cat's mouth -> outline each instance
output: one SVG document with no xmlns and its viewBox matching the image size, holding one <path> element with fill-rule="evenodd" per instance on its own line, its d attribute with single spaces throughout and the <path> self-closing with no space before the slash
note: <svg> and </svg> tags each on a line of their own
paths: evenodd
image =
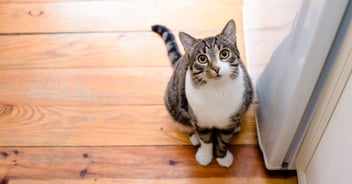
<svg viewBox="0 0 352 184">
<path fill-rule="evenodd" d="M 216 80 L 221 78 L 223 75 L 219 74 L 215 74 L 214 76 L 210 77 L 211 78 Z"/>
</svg>

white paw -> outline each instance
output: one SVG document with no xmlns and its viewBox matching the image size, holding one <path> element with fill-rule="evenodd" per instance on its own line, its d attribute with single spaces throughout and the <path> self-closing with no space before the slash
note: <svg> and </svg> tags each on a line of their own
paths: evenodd
<svg viewBox="0 0 352 184">
<path fill-rule="evenodd" d="M 233 156 L 231 152 L 229 151 L 228 150 L 225 156 L 226 157 L 220 158 L 216 158 L 217 161 L 220 166 L 228 168 L 232 165 L 233 161 Z"/>
<path fill-rule="evenodd" d="M 210 152 L 205 150 L 200 147 L 199 147 L 197 152 L 196 155 L 196 159 L 199 164 L 203 166 L 206 166 L 212 161 L 213 155 L 211 150 Z"/>
<path fill-rule="evenodd" d="M 198 136 L 194 133 L 189 137 L 191 143 L 193 146 L 197 146 L 201 144 L 200 143 Z"/>
</svg>

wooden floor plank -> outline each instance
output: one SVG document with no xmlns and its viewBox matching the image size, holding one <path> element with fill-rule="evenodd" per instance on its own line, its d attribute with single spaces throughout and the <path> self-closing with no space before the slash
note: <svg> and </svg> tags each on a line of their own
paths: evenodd
<svg viewBox="0 0 352 184">
<path fill-rule="evenodd" d="M 171 67 L 154 67 L 152 68 L 114 68 L 80 69 L 26 70 L 2 70 L 0 77 L 0 103 L 4 104 L 21 105 L 25 104 L 36 105 L 129 105 L 163 104 L 163 97 L 166 86 L 171 74 Z"/>
<path fill-rule="evenodd" d="M 240 146 L 234 146 L 230 149 L 234 154 L 234 163 L 232 167 L 227 169 L 219 166 L 215 160 L 207 167 L 200 166 L 194 159 L 196 148 L 189 146 L 170 146 L 148 147 L 72 147 L 21 148 L 17 147 L 5 148 L 0 148 L 0 175 L 9 179 L 13 178 L 30 179 L 61 179 L 104 178 L 122 178 L 145 179 L 157 179 L 170 178 L 168 179 L 191 178 L 226 177 L 245 177 L 282 178 L 282 176 L 272 176 L 264 169 L 259 150 L 256 145 L 242 145 Z"/>
<path fill-rule="evenodd" d="M 150 32 L 122 32 L 118 33 L 95 33 L 77 34 L 33 35 L 10 35 L 0 36 L 0 69 L 13 69 L 64 68 L 121 67 L 143 67 L 166 66 L 170 66 L 166 52 L 166 48 L 162 40 L 157 34 Z M 221 31 L 222 27 L 220 27 L 216 30 L 210 31 L 192 31 L 189 33 L 200 38 L 218 34 Z M 242 55 L 244 55 L 243 38 L 243 32 L 237 32 L 239 48 Z M 183 51 L 182 46 L 178 40 L 180 50 Z"/>
<path fill-rule="evenodd" d="M 297 182 L 296 178 L 292 177 L 287 179 L 277 178 L 265 178 L 255 177 L 251 178 L 239 177 L 229 177 L 225 178 L 191 178 L 183 179 L 185 178 L 177 179 L 118 179 L 100 178 L 80 179 L 64 180 L 60 179 L 54 180 L 17 180 L 19 179 L 10 180 L 8 184 L 63 184 L 61 183 L 70 184 L 143 184 L 193 184 L 197 183 L 206 184 L 296 184 Z"/>
<path fill-rule="evenodd" d="M 163 105 L 145 106 L 45 106 L 20 106 L 0 105 L 0 146 L 104 146 L 159 145 L 190 145 L 187 134 L 181 133 L 176 127 L 175 123 L 166 111 Z M 241 132 L 233 137 L 232 144 L 257 144 L 257 140 L 255 132 L 255 124 L 253 116 L 253 110 L 251 109 L 243 119 L 241 125 Z"/>
<path fill-rule="evenodd" d="M 137 0 L 133 1 L 133 7 L 129 0 L 121 0 L 117 1 L 84 1 L 62 2 L 28 3 L 0 3 L 0 33 L 47 33 L 70 32 L 95 32 L 126 31 L 145 31 L 150 29 L 150 25 L 157 24 L 165 24 L 177 30 L 208 29 L 223 27 L 226 22 L 234 17 L 238 18 L 237 23 L 239 28 L 242 28 L 242 12 L 241 1 L 224 0 L 219 1 L 205 0 L 184 1 L 174 0 L 163 1 L 155 0 L 143 1 L 145 0 Z M 197 13 L 190 13 L 196 6 L 197 8 Z M 188 18 L 183 18 L 186 14 Z M 211 21 L 207 20 L 211 16 Z"/>
</svg>

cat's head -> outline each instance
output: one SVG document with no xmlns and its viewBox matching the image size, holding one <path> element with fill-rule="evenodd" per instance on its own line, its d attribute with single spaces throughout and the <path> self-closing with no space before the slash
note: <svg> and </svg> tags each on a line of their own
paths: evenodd
<svg viewBox="0 0 352 184">
<path fill-rule="evenodd" d="M 194 85 L 198 86 L 202 86 L 211 81 L 221 81 L 225 79 L 235 79 L 238 74 L 238 68 L 240 64 L 239 53 L 238 49 L 236 45 L 236 28 L 234 20 L 230 20 L 226 25 L 220 34 L 215 36 L 202 39 L 197 39 L 184 32 L 180 32 L 179 36 L 182 43 L 184 47 L 186 53 L 186 57 L 189 57 L 189 66 Z"/>
</svg>

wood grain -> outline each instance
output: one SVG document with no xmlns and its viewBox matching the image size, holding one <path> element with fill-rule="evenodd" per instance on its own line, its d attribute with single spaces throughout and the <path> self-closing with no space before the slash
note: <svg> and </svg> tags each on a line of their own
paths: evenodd
<svg viewBox="0 0 352 184">
<path fill-rule="evenodd" d="M 4 104 L 21 105 L 29 104 L 32 105 L 78 105 L 82 106 L 87 105 L 130 105 L 163 104 L 163 97 L 166 86 L 172 70 L 170 67 L 155 67 L 151 68 L 107 68 L 79 69 L 29 70 L 2 70 L 0 77 L 0 103 Z"/>
<path fill-rule="evenodd" d="M 232 167 L 228 169 L 218 166 L 215 160 L 207 167 L 203 167 L 197 164 L 194 158 L 196 148 L 189 146 L 130 147 L 61 147 L 49 148 L 51 147 L 29 148 L 14 147 L 8 148 L 0 148 L 0 172 L 3 177 L 11 178 L 34 179 L 61 179 L 106 178 L 122 178 L 145 179 L 162 179 L 167 178 L 171 179 L 188 178 L 221 177 L 245 177 L 282 178 L 287 176 L 272 176 L 264 169 L 263 164 L 260 160 L 260 153 L 257 146 L 243 145 L 230 148 L 234 155 L 234 163 Z M 7 156 L 3 156 L 6 152 Z"/>
<path fill-rule="evenodd" d="M 0 36 L 0 69 L 32 69 L 69 68 L 82 68 L 121 67 L 148 67 L 171 66 L 166 53 L 166 48 L 161 38 L 156 34 L 152 32 L 120 32 L 118 33 L 96 33 L 74 34 L 66 34 L 26 35 L 12 35 Z M 191 31 L 189 33 L 199 38 L 215 35 L 221 31 L 222 27 L 220 27 L 216 30 L 210 31 Z M 237 32 L 239 45 L 243 45 L 243 32 Z M 243 46 L 239 46 L 241 54 L 245 59 Z M 177 39 L 181 51 L 183 51 L 182 46 Z"/>
<path fill-rule="evenodd" d="M 155 0 L 146 1 L 142 0 L 134 0 L 132 6 L 130 0 L 121 0 L 117 1 L 76 1 L 33 3 L 0 3 L 0 33 L 12 34 L 15 33 L 37 33 L 80 32 L 102 32 L 125 31 L 143 31 L 150 30 L 150 25 L 157 24 L 163 24 L 168 25 L 176 30 L 182 30 L 222 28 L 227 21 L 235 17 L 239 28 L 242 28 L 242 12 L 241 1 L 224 0 L 219 1 L 205 0 L 184 1 L 174 0 L 163 1 Z M 213 17 L 211 22 L 204 18 L 209 16 Z M 194 10 L 197 6 L 197 13 L 189 13 Z"/>
<path fill-rule="evenodd" d="M 206 184 L 214 184 L 218 183 L 225 184 L 297 184 L 297 180 L 293 177 L 287 178 L 286 180 L 275 178 L 267 178 L 255 177 L 251 178 L 241 177 L 228 177 L 224 178 L 192 178 L 170 179 L 121 179 L 99 178 L 77 179 L 70 179 L 62 180 L 64 179 L 50 180 L 30 180 L 14 179 L 9 181 L 9 184 L 63 184 L 61 183 L 70 184 L 142 184 L 140 183 L 147 184 L 193 184 L 197 183 Z"/>
<path fill-rule="evenodd" d="M 163 105 L 143 106 L 40 106 L 20 106 L 0 105 L 0 146 L 73 146 L 77 145 L 84 146 L 102 146 L 161 145 L 190 145 L 187 134 L 181 133 L 176 127 L 175 123 L 166 111 Z M 255 124 L 253 116 L 253 110 L 251 109 L 242 120 L 240 133 L 235 135 L 231 144 L 257 144 L 257 140 L 255 132 Z"/>
</svg>

